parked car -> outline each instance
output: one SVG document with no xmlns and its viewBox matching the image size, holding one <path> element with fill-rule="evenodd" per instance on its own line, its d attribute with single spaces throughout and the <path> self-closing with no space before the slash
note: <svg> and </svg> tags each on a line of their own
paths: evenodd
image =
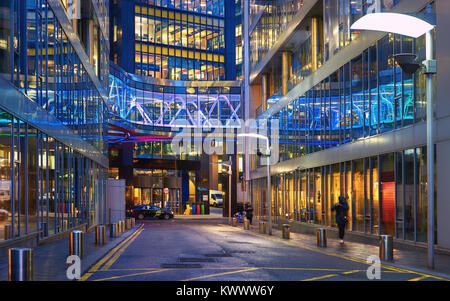
<svg viewBox="0 0 450 301">
<path fill-rule="evenodd" d="M 141 220 L 145 218 L 156 218 L 168 220 L 174 217 L 174 213 L 172 211 L 164 209 L 155 205 L 141 205 L 134 207 L 131 211 L 132 216 L 136 218 Z"/>
</svg>

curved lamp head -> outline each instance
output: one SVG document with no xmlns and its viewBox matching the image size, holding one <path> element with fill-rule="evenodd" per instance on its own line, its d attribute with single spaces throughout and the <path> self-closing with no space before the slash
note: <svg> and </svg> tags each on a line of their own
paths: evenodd
<svg viewBox="0 0 450 301">
<path fill-rule="evenodd" d="M 363 16 L 350 26 L 350 30 L 366 30 L 388 32 L 407 36 L 417 38 L 421 36 L 434 28 L 434 25 L 415 17 L 408 15 L 396 13 L 372 13 Z"/>
</svg>

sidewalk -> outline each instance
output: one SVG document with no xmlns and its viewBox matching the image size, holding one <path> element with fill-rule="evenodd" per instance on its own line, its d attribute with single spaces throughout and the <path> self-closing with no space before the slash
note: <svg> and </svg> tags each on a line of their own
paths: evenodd
<svg viewBox="0 0 450 301">
<path fill-rule="evenodd" d="M 212 219 L 228 219 L 222 216 L 224 215 L 217 213 L 209 213 L 211 214 L 199 215 L 175 215 L 174 219 L 192 220 L 199 219 L 203 220 Z"/>
<path fill-rule="evenodd" d="M 419 250 L 416 251 L 402 250 L 395 249 L 395 242 L 394 245 L 394 261 L 383 261 L 382 264 L 428 274 L 430 274 L 450 280 L 450 255 L 435 254 L 435 269 L 431 270 L 427 268 L 427 252 Z M 379 254 L 379 250 L 378 246 L 371 245 L 355 242 L 345 241 L 345 244 L 340 244 L 338 239 L 327 238 L 327 248 L 321 248 L 317 246 L 317 239 L 315 235 L 295 233 L 291 231 L 290 236 L 289 243 L 308 247 L 323 252 L 328 252 L 348 256 L 366 261 L 369 256 Z M 259 233 L 259 221 L 254 219 L 250 229 L 244 231 L 249 231 L 256 235 L 263 235 L 269 238 L 284 241 L 288 241 L 282 238 L 282 233 L 281 229 L 275 228 L 276 224 L 273 225 L 272 232 L 272 236 Z M 237 227 L 243 229 L 243 224 L 238 223 Z"/>
<path fill-rule="evenodd" d="M 34 248 L 34 281 L 68 281 L 66 274 L 67 265 L 66 260 L 69 255 L 69 237 L 56 241 L 47 243 L 38 247 Z M 95 263 L 100 259 L 108 252 L 127 238 L 138 228 L 140 224 L 136 224 L 134 228 L 128 230 L 114 238 L 109 238 L 109 227 L 106 227 L 106 244 L 102 246 L 95 244 L 95 230 L 85 233 L 84 238 L 84 256 L 81 261 L 81 276 Z M 8 255 L 0 257 L 0 281 L 8 281 Z"/>
</svg>

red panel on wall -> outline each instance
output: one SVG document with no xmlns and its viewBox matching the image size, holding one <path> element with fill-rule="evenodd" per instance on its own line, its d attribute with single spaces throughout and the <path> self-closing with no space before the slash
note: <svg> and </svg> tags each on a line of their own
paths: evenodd
<svg viewBox="0 0 450 301">
<path fill-rule="evenodd" d="M 395 182 L 382 182 L 381 187 L 381 204 L 382 212 L 381 221 L 384 223 L 394 223 L 395 221 Z"/>
</svg>

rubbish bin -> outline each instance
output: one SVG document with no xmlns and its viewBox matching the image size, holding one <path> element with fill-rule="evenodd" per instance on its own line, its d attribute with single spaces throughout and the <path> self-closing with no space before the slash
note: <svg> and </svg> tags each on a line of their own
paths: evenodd
<svg viewBox="0 0 450 301">
<path fill-rule="evenodd" d="M 98 244 L 102 245 L 106 243 L 106 233 L 105 226 L 103 225 L 97 225 L 96 228 L 95 239 L 95 243 Z"/>
<path fill-rule="evenodd" d="M 196 206 L 194 203 L 192 206 L 192 215 L 196 215 Z"/>
<path fill-rule="evenodd" d="M 12 238 L 12 226 L 9 224 L 8 224 L 4 226 L 4 240 L 8 240 L 8 239 Z"/>
<path fill-rule="evenodd" d="M 70 232 L 69 241 L 69 249 L 70 255 L 76 255 L 81 259 L 83 258 L 84 254 L 84 234 L 82 231 L 78 230 L 74 230 Z"/>
<path fill-rule="evenodd" d="M 390 235 L 381 235 L 380 237 L 379 252 L 379 256 L 381 260 L 389 261 L 393 260 L 393 237 Z"/>
<path fill-rule="evenodd" d="M 259 233 L 264 234 L 266 234 L 266 222 L 264 221 L 259 221 Z"/>
<path fill-rule="evenodd" d="M 320 228 L 318 229 L 317 230 L 317 246 L 319 247 L 323 247 L 323 248 L 327 247 L 327 232 L 325 228 Z"/>
<path fill-rule="evenodd" d="M 196 210 L 196 214 L 199 215 L 200 215 L 200 205 L 198 204 L 195 206 L 197 207 Z"/>
<path fill-rule="evenodd" d="M 29 248 L 12 248 L 8 250 L 8 260 L 9 264 L 8 275 L 8 281 L 33 281 L 34 275 L 34 254 L 33 249 Z"/>
<path fill-rule="evenodd" d="M 290 239 L 290 226 L 287 224 L 283 224 L 282 229 L 282 237 L 285 239 Z"/>
<path fill-rule="evenodd" d="M 205 205 L 203 204 L 201 204 L 201 215 L 204 215 L 205 213 Z"/>
</svg>

